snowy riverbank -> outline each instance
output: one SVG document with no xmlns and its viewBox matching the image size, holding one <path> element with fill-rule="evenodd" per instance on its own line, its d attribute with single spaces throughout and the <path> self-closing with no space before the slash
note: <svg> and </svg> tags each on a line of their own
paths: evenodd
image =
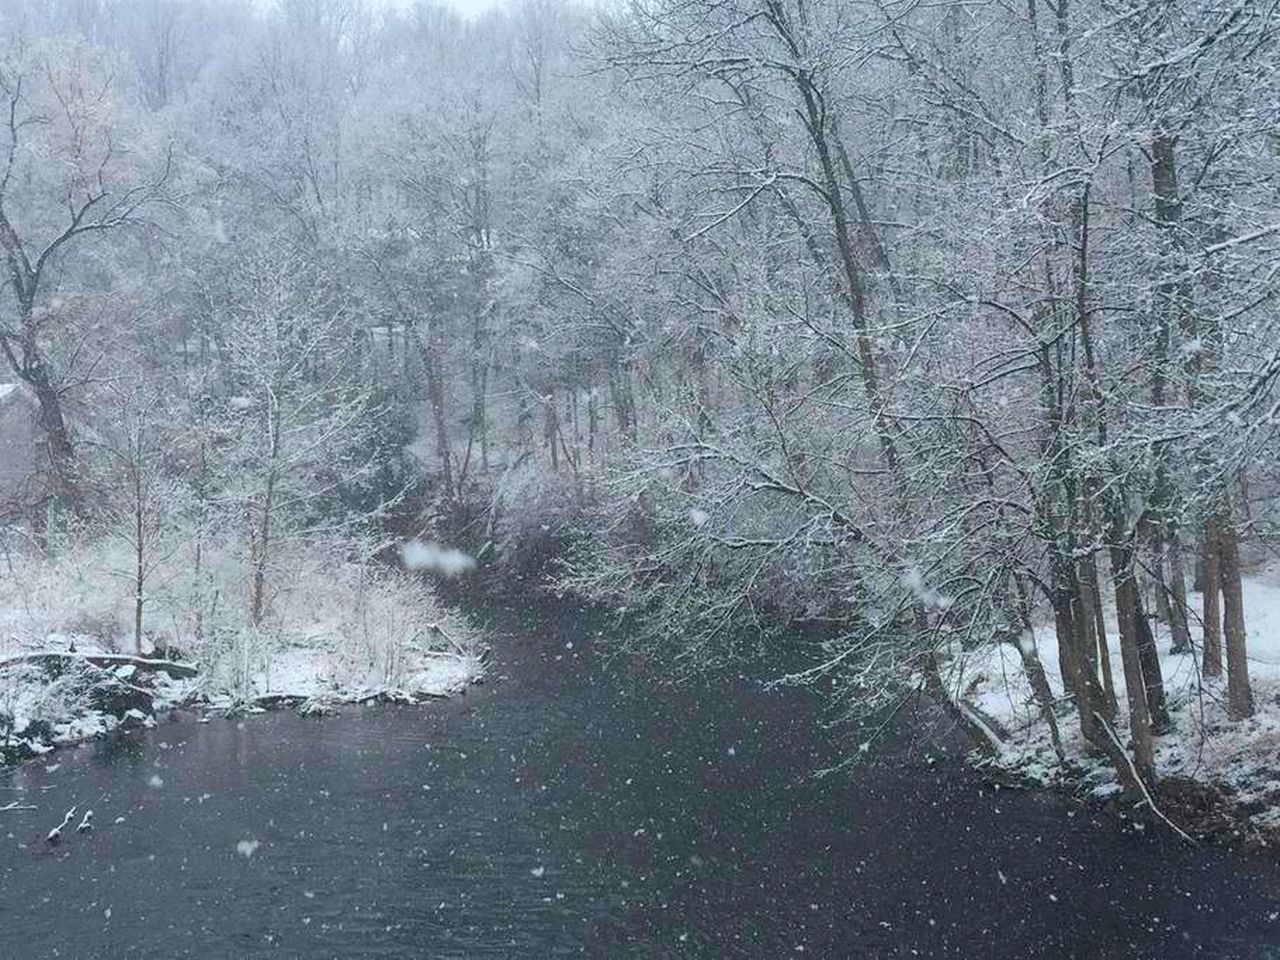
<svg viewBox="0 0 1280 960">
<path fill-rule="evenodd" d="M 99 650 L 78 646 L 75 653 L 25 649 L 18 660 L 0 664 L 0 763 L 37 756 L 60 746 L 111 733 L 124 727 L 155 725 L 156 715 L 179 707 L 231 714 L 282 705 L 294 706 L 306 713 L 323 713 L 341 704 L 381 700 L 413 702 L 452 695 L 480 679 L 484 669 L 480 656 L 443 650 L 405 649 L 402 674 L 392 683 L 369 671 L 354 670 L 331 650 L 302 648 L 280 651 L 250 677 L 247 689 L 230 687 L 216 678 L 228 671 L 216 664 L 206 673 L 193 664 L 163 661 L 100 666 Z M 163 671 L 166 666 L 189 667 L 198 671 L 191 677 L 175 678 Z"/>
<path fill-rule="evenodd" d="M 131 663 L 101 666 L 95 650 L 78 647 L 76 654 L 38 650 L 24 650 L 20 661 L 0 664 L 0 763 L 41 755 L 56 747 L 111 733 L 124 727 L 155 725 L 157 714 L 180 707 L 230 714 L 280 705 L 294 706 L 306 713 L 323 713 L 340 704 L 381 700 L 412 702 L 452 695 L 480 678 L 484 670 L 479 656 L 446 651 L 406 650 L 403 676 L 393 683 L 383 682 L 368 672 L 353 671 L 329 651 L 314 649 L 284 650 L 250 678 L 248 691 L 231 689 L 202 671 L 190 677 L 174 678 L 156 667 L 171 665 L 165 661 L 153 661 L 144 667 Z M 194 664 L 175 663 L 171 666 L 196 668 Z"/>
<path fill-rule="evenodd" d="M 1249 644 L 1249 667 L 1256 709 L 1255 717 L 1237 723 L 1227 719 L 1225 679 L 1201 677 L 1198 643 L 1202 596 L 1190 594 L 1195 654 L 1172 653 L 1168 629 L 1158 629 L 1156 638 L 1173 729 L 1157 738 L 1156 763 L 1160 778 L 1188 778 L 1220 791 L 1224 802 L 1252 826 L 1267 829 L 1280 828 L 1280 564 L 1273 564 L 1244 579 L 1244 593 Z M 1056 784 L 1069 778 L 1054 754 L 1047 726 L 1034 701 L 1016 649 L 1008 645 L 979 651 L 959 660 L 953 678 L 968 700 L 1004 726 L 1009 735 L 996 762 L 1037 783 Z M 1076 783 L 1083 771 L 1084 785 L 1094 796 L 1105 797 L 1120 791 L 1112 769 L 1102 760 L 1086 756 L 1076 713 L 1070 701 L 1060 701 L 1056 713 L 1064 750 L 1075 771 L 1070 777 Z M 1052 623 L 1037 626 L 1034 640 L 1055 696 L 1063 695 L 1056 636 Z M 1125 689 L 1114 610 L 1107 610 L 1108 634 L 1121 726 L 1125 716 Z"/>
<path fill-rule="evenodd" d="M 29 556 L 0 573 L 0 761 L 39 755 L 59 745 L 109 733 L 123 726 L 154 723 L 156 714 L 182 705 L 229 713 L 288 703 L 308 712 L 322 712 L 336 704 L 374 700 L 414 701 L 453 694 L 482 676 L 484 646 L 478 630 L 442 604 L 420 578 L 378 565 L 348 562 L 338 553 L 312 550 L 296 553 L 275 575 L 271 607 L 258 627 L 246 626 L 243 611 L 228 608 L 215 590 L 200 619 L 192 616 L 200 597 L 176 570 L 148 599 L 148 628 L 139 651 L 131 630 L 132 597 L 113 573 L 118 565 L 99 553 L 71 552 L 52 560 Z"/>
</svg>

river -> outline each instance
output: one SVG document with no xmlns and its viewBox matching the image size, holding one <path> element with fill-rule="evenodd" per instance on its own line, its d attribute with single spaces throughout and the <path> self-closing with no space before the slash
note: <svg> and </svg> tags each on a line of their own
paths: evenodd
<svg viewBox="0 0 1280 960">
<path fill-rule="evenodd" d="M 767 691 L 745 677 L 673 687 L 595 651 L 606 619 L 567 608 L 498 611 L 492 680 L 461 698 L 420 707 L 369 707 L 318 720 L 280 712 L 233 720 L 163 722 L 151 731 L 66 750 L 0 775 L 0 803 L 38 806 L 0 812 L 0 958 L 359 957 L 855 957 L 1280 958 L 1280 867 L 1266 859 L 1180 843 L 1164 832 L 1041 793 L 991 788 L 936 741 L 903 739 L 842 776 L 811 776 L 839 755 L 808 693 Z M 94 808 L 97 828 L 50 850 L 41 838 L 72 803 Z"/>
</svg>

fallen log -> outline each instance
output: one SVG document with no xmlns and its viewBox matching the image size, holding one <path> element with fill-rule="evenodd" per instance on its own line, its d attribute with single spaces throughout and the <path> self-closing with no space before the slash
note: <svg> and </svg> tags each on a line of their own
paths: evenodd
<svg viewBox="0 0 1280 960">
<path fill-rule="evenodd" d="M 198 675 L 198 669 L 194 664 L 120 654 L 91 654 L 63 651 L 39 651 L 0 659 L 0 669 L 21 664 L 47 664 L 59 661 L 68 662 L 80 659 L 104 670 L 122 666 L 132 666 L 146 672 L 162 672 L 174 679 L 191 679 Z"/>
</svg>

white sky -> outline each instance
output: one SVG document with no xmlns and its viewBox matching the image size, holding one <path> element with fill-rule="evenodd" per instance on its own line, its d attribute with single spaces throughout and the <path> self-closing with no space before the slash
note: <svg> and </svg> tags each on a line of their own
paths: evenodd
<svg viewBox="0 0 1280 960">
<path fill-rule="evenodd" d="M 448 0 L 449 5 L 465 15 L 470 15 L 482 12 L 494 6 L 504 2 L 504 0 Z"/>
<path fill-rule="evenodd" d="M 502 5 L 507 0 L 436 0 L 444 5 L 449 6 L 466 16 L 472 16 L 483 12 L 495 6 Z M 386 0 L 390 5 L 405 8 L 411 7 L 416 4 L 416 0 Z"/>
</svg>

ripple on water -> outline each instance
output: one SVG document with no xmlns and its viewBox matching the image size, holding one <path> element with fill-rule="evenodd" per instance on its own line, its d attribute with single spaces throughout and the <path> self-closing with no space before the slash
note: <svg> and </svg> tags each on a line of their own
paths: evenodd
<svg viewBox="0 0 1280 960">
<path fill-rule="evenodd" d="M 592 656 L 590 617 L 548 616 L 499 646 L 499 671 L 512 678 L 442 704 L 350 710 L 322 721 L 280 712 L 236 721 L 166 725 L 152 733 L 66 752 L 53 770 L 34 764 L 4 777 L 5 794 L 31 798 L 40 810 L 7 812 L 0 855 L 0 921 L 7 957 L 313 957 L 791 956 L 1115 957 L 1275 956 L 1277 869 L 1214 851 L 1188 850 L 1042 796 L 993 793 L 960 765 L 922 763 L 920 746 L 937 756 L 939 744 L 906 745 L 840 779 L 807 776 L 837 755 L 804 692 L 765 694 L 746 680 L 671 687 Z M 72 803 L 93 804 L 99 829 L 50 854 L 39 842 L 50 814 Z"/>
</svg>

